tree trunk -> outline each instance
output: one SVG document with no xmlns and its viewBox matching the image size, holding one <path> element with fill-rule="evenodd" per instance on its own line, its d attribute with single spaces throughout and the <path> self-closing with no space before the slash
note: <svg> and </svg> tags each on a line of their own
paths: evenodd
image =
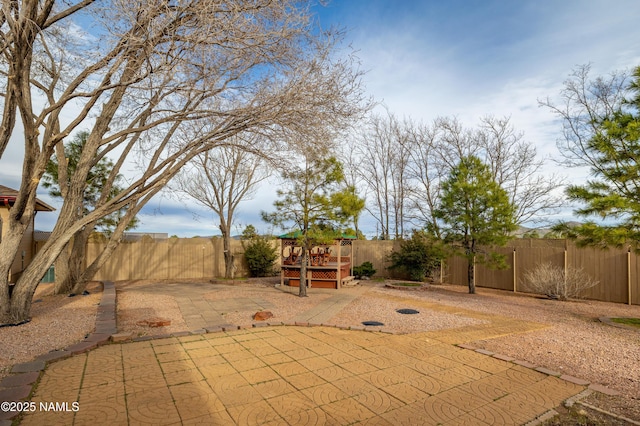
<svg viewBox="0 0 640 426">
<path fill-rule="evenodd" d="M 87 266 L 77 280 L 72 292 L 76 294 L 82 293 L 85 289 L 87 284 L 92 280 L 96 274 L 119 245 L 125 230 L 147 201 L 143 200 L 129 205 L 125 214 L 120 220 L 114 231 L 110 236 L 106 246 L 90 265 Z M 147 197 L 148 199 L 158 192 L 160 187 L 150 193 Z M 90 228 L 94 229 L 94 225 Z"/>
<path fill-rule="evenodd" d="M 74 237 L 72 250 L 70 254 L 70 276 L 68 292 L 75 294 L 81 294 L 84 288 L 78 292 L 76 288 L 85 270 L 86 264 L 87 245 L 91 231 L 88 232 L 84 230 Z"/>
<path fill-rule="evenodd" d="M 16 282 L 9 301 L 8 323 L 17 324 L 30 319 L 30 311 L 33 295 L 39 283 L 56 257 L 53 253 L 55 253 L 56 248 L 52 248 L 42 255 L 35 257 Z"/>
<path fill-rule="evenodd" d="M 10 299 L 9 310 L 9 319 L 6 323 L 13 324 L 18 324 L 30 320 L 30 310 L 34 292 L 37 286 L 31 287 L 16 284 L 13 288 Z"/>
<path fill-rule="evenodd" d="M 73 284 L 70 282 L 71 270 L 70 263 L 70 251 L 71 241 L 61 252 L 54 263 L 55 267 L 55 273 L 54 294 L 64 294 L 69 292 Z"/>
<path fill-rule="evenodd" d="M 43 277 L 73 236 L 77 232 L 85 225 L 82 221 L 77 221 L 64 214 L 64 205 L 58 220 L 48 240 L 28 265 L 16 282 L 7 304 L 2 305 L 3 315 L 2 322 L 19 323 L 29 319 L 30 314 L 31 300 L 36 289 Z M 5 238 L 0 246 L 0 265 L 4 266 L 3 256 L 12 251 L 10 245 L 4 246 L 8 242 Z M 19 220 L 10 220 L 10 231 L 18 226 Z M 0 273 L 0 283 L 7 281 L 7 275 Z M 13 254 L 17 251 L 13 246 Z"/>
<path fill-rule="evenodd" d="M 67 246 L 71 246 L 70 252 L 66 248 L 61 253 L 56 262 L 57 267 L 62 266 L 61 275 L 56 268 L 56 284 L 54 288 L 54 294 L 66 294 L 71 293 L 78 294 L 74 289 L 80 280 L 84 272 L 85 268 L 86 249 L 89 238 L 93 228 L 88 226 L 85 229 L 77 232 Z M 84 290 L 83 288 L 80 293 Z"/>
<path fill-rule="evenodd" d="M 303 244 L 301 258 L 300 278 L 299 283 L 300 281 L 299 288 L 299 297 L 307 297 L 307 269 L 308 249 L 307 244 Z"/>
<path fill-rule="evenodd" d="M 219 228 L 221 232 L 223 241 L 223 251 L 225 266 L 225 278 L 229 279 L 233 279 L 234 265 L 234 257 L 231 250 L 231 231 L 230 227 L 231 219 L 231 212 L 225 221 L 221 215 L 220 220 Z"/>
<path fill-rule="evenodd" d="M 72 293 L 77 294 L 83 293 L 87 285 L 93 278 L 97 272 L 104 264 L 120 243 L 121 233 L 115 237 L 115 232 L 108 241 L 106 246 L 102 251 L 90 265 L 82 271 L 75 283 L 71 291 Z"/>
<path fill-rule="evenodd" d="M 223 247 L 225 266 L 225 278 L 230 279 L 234 278 L 234 258 L 233 254 L 231 250 L 231 238 L 228 234 L 223 236 Z"/>
<path fill-rule="evenodd" d="M 475 262 L 475 255 L 474 255 L 469 258 L 468 265 L 468 280 L 469 294 L 475 294 L 475 266 L 474 268 Z"/>
</svg>

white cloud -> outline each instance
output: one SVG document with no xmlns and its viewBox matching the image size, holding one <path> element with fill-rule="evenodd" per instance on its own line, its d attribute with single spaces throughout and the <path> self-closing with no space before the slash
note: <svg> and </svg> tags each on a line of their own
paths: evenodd
<svg viewBox="0 0 640 426">
<path fill-rule="evenodd" d="M 441 2 L 429 1 L 351 0 L 345 1 L 335 0 L 325 9 L 318 9 L 323 26 L 334 24 L 351 28 L 346 41 L 354 47 L 362 61 L 362 68 L 369 71 L 364 78 L 369 93 L 386 104 L 394 114 L 428 122 L 439 116 L 458 116 L 466 126 L 474 126 L 483 115 L 509 116 L 517 129 L 525 132 L 525 139 L 535 143 L 540 153 L 555 158 L 559 156 L 554 142 L 560 135 L 560 125 L 548 110 L 538 107 L 537 99 L 556 96 L 574 66 L 591 62 L 594 75 L 640 65 L 640 27 L 637 23 L 639 4 L 636 0 L 620 0 L 614 3 L 607 0 L 569 0 L 557 2 L 526 0 L 515 2 L 491 0 L 481 2 L 455 1 Z M 183 235 L 210 234 L 218 232 L 213 220 L 194 222 L 191 214 L 178 202 L 157 199 L 143 211 L 141 230 Z M 274 180 L 260 190 L 254 200 L 243 203 L 239 212 L 239 224 L 255 224 L 259 229 L 267 231 L 269 227 L 260 220 L 260 210 L 271 211 L 277 185 Z M 22 165 L 21 140 L 12 139 L 9 149 L 0 160 L 0 181 L 18 182 Z M 549 171 L 567 172 L 576 181 L 583 180 L 588 174 L 583 170 L 564 171 L 549 164 Z M 375 225 L 363 218 L 366 233 L 375 234 Z M 154 209 L 165 213 L 153 215 Z"/>
</svg>

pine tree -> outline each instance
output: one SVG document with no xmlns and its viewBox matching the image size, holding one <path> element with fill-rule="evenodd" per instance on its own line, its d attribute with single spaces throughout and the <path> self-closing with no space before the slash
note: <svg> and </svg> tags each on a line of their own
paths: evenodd
<svg viewBox="0 0 640 426">
<path fill-rule="evenodd" d="M 69 141 L 64 146 L 66 165 L 66 171 L 61 171 L 55 154 L 49 161 L 42 179 L 42 186 L 49 190 L 49 195 L 55 198 L 65 198 L 66 194 L 65 190 L 77 167 L 83 149 L 89 135 L 89 131 L 80 131 Z M 83 196 L 83 215 L 94 209 L 99 199 L 114 167 L 113 161 L 107 157 L 102 157 L 89 171 Z M 108 235 L 112 232 L 123 214 L 123 211 L 116 211 L 96 221 L 95 229 Z M 119 184 L 123 177 L 117 174 L 115 181 L 110 190 L 109 199 L 124 189 Z M 134 229 L 137 225 L 138 221 L 135 217 L 130 223 L 127 229 Z M 61 187 L 60 179 L 65 180 Z"/>
<path fill-rule="evenodd" d="M 292 169 L 282 174 L 287 189 L 278 190 L 279 199 L 274 202 L 275 212 L 271 213 L 262 212 L 263 220 L 282 227 L 293 224 L 298 235 L 298 242 L 302 248 L 299 296 L 306 297 L 306 271 L 307 255 L 314 245 L 327 243 L 333 240 L 339 232 L 339 227 L 343 225 L 350 219 L 357 216 L 363 205 L 358 199 L 353 188 L 344 185 L 342 164 L 334 157 L 327 158 L 307 157 L 302 167 Z"/>
<path fill-rule="evenodd" d="M 482 262 L 494 266 L 500 266 L 502 259 L 497 253 L 485 250 L 489 246 L 504 245 L 510 238 L 510 233 L 516 229 L 514 217 L 514 207 L 510 202 L 507 192 L 494 181 L 488 167 L 476 156 L 468 156 L 463 158 L 451 172 L 447 180 L 443 183 L 441 203 L 436 212 L 437 219 L 441 222 L 444 237 L 462 252 L 469 262 L 468 273 L 469 294 L 475 293 L 474 262 Z"/>
<path fill-rule="evenodd" d="M 594 178 L 583 185 L 573 185 L 567 188 L 566 193 L 569 199 L 584 204 L 574 212 L 581 217 L 591 217 L 596 216 L 604 220 L 609 220 L 614 223 L 610 225 L 598 224 L 592 221 L 571 228 L 562 223 L 553 229 L 566 233 L 570 237 L 577 239 L 578 245 L 592 245 L 604 248 L 610 245 L 619 246 L 631 244 L 636 250 L 640 250 L 640 70 L 638 66 L 633 73 L 633 79 L 625 89 L 632 97 L 623 101 L 615 110 L 603 117 L 594 119 L 592 124 L 595 130 L 587 142 L 585 149 L 591 160 L 590 168 Z"/>
</svg>

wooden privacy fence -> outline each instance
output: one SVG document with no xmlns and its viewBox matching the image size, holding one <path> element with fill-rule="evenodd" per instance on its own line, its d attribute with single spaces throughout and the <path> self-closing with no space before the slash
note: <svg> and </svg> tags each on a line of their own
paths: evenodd
<svg viewBox="0 0 640 426">
<path fill-rule="evenodd" d="M 496 250 L 506 256 L 508 269 L 492 270 L 480 264 L 476 265 L 476 286 L 481 287 L 522 292 L 529 291 L 523 286 L 526 272 L 543 263 L 549 263 L 564 268 L 570 267 L 581 268 L 600 283 L 584 293 L 588 299 L 640 305 L 640 256 L 625 249 L 613 249 L 577 248 L 573 243 L 562 240 L 532 239 L 518 239 L 510 241 L 509 245 Z M 216 238 L 211 239 L 199 238 L 183 239 L 171 238 L 166 240 L 145 239 L 131 243 L 122 243 L 94 278 L 100 280 L 173 279 L 208 279 L 224 276 L 224 260 L 222 239 Z M 377 271 L 376 275 L 395 278 L 403 278 L 388 271 L 388 255 L 399 248 L 400 241 L 368 241 L 356 240 L 354 244 L 354 266 L 370 261 Z M 467 260 L 455 257 L 447 260 L 443 268 L 444 282 L 460 285 L 467 285 Z M 236 277 L 248 276 L 248 271 L 243 254 L 244 250 L 240 242 L 233 240 L 231 250 L 235 257 Z M 87 262 L 93 261 L 103 247 L 102 243 L 90 243 L 88 247 Z"/>
<path fill-rule="evenodd" d="M 95 276 L 95 280 L 114 280 L 161 279 L 208 279 L 225 276 L 223 243 L 222 239 L 193 238 L 187 239 L 171 238 L 164 240 L 143 239 L 139 241 L 130 243 L 126 242 L 119 244 L 115 251 Z M 232 240 L 231 250 L 235 257 L 235 276 L 240 277 L 249 275 L 243 255 L 244 251 L 240 242 Z M 86 260 L 88 264 L 96 258 L 104 247 L 104 243 L 89 243 Z"/>
<path fill-rule="evenodd" d="M 570 267 L 583 269 L 586 273 L 599 282 L 595 287 L 585 290 L 584 297 L 595 300 L 640 305 L 640 263 L 639 256 L 629 250 L 612 248 L 604 250 L 593 248 L 579 248 L 571 242 L 563 240 L 549 240 L 526 239 L 511 241 L 508 246 L 495 250 L 506 256 L 508 269 L 493 270 L 480 264 L 476 264 L 476 286 L 518 292 L 530 292 L 525 286 L 525 274 L 540 264 L 549 263 L 566 271 Z M 445 281 L 452 284 L 467 285 L 467 260 L 462 258 L 454 258 L 447 261 L 445 269 Z"/>
</svg>

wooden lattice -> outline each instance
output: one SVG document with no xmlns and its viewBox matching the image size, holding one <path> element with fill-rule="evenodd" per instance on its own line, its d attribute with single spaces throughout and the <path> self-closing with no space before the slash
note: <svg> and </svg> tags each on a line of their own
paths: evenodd
<svg viewBox="0 0 640 426">
<path fill-rule="evenodd" d="M 295 269 L 284 269 L 284 277 L 292 278 L 291 277 L 299 278 L 300 275 L 299 270 Z"/>
<path fill-rule="evenodd" d="M 315 279 L 336 279 L 336 271 L 334 270 L 312 270 L 312 278 Z"/>
</svg>

